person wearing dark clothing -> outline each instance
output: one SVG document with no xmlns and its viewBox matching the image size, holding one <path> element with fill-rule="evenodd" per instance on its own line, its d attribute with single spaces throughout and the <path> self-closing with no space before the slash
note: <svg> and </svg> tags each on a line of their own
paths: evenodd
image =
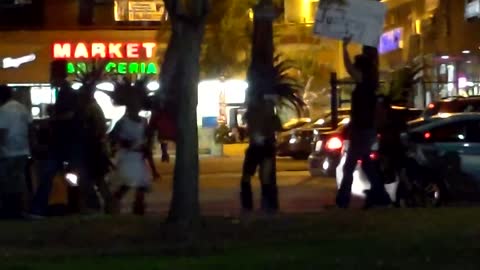
<svg viewBox="0 0 480 270">
<path fill-rule="evenodd" d="M 352 38 L 345 38 L 343 45 L 344 58 L 345 66 L 348 72 L 355 81 L 356 85 L 351 97 L 351 110 L 349 134 L 349 138 L 350 144 L 347 151 L 347 155 L 343 170 L 343 178 L 339 189 L 337 193 L 336 202 L 337 206 L 341 208 L 348 208 L 351 197 L 351 189 L 353 181 L 353 174 L 360 159 L 364 171 L 371 184 L 371 189 L 367 191 L 366 208 L 375 204 L 383 205 L 390 204 L 390 199 L 382 182 L 374 162 L 370 159 L 371 147 L 375 142 L 377 133 L 375 126 L 377 105 L 376 102 L 376 92 L 379 83 L 378 70 L 378 63 L 371 60 L 376 58 L 372 55 L 368 55 L 369 51 L 364 49 L 363 53 L 355 57 L 355 63 L 352 65 L 347 47 Z"/>
<path fill-rule="evenodd" d="M 168 142 L 167 142 L 163 140 L 159 140 L 160 142 L 162 156 L 161 158 L 162 162 L 169 163 L 170 161 L 170 157 L 168 153 Z"/>
<path fill-rule="evenodd" d="M 80 176 L 79 182 L 80 194 L 80 203 L 81 211 L 92 209 L 96 210 L 100 208 L 100 203 L 94 187 L 96 187 L 102 198 L 104 203 L 104 209 L 106 213 L 111 213 L 113 209 L 113 198 L 106 182 L 105 178 L 111 168 L 111 164 L 107 148 L 107 130 L 106 121 L 103 112 L 94 97 L 95 90 L 90 87 L 80 88 L 80 94 L 77 112 L 78 126 L 82 129 L 78 131 L 80 135 L 79 144 L 83 146 L 83 150 L 79 151 L 80 157 L 79 170 L 85 174 Z"/>
<path fill-rule="evenodd" d="M 251 104 L 245 116 L 250 134 L 250 143 L 245 155 L 242 173 L 241 186 L 241 204 L 244 211 L 253 211 L 253 196 L 251 183 L 251 179 L 255 174 L 258 167 L 259 169 L 259 176 L 261 183 L 262 196 L 261 207 L 265 212 L 276 212 L 279 208 L 277 184 L 274 175 L 276 171 L 275 164 L 276 153 L 275 152 L 275 137 L 269 136 L 279 130 L 281 125 L 277 115 L 272 114 L 273 110 L 268 104 L 271 101 L 265 101 L 265 103 L 259 103 Z"/>
<path fill-rule="evenodd" d="M 64 170 L 65 163 L 69 163 L 72 167 L 78 167 L 79 160 L 78 150 L 82 148 L 78 142 L 78 122 L 76 118 L 76 110 L 78 102 L 78 95 L 70 86 L 68 82 L 64 81 L 60 86 L 56 102 L 53 107 L 48 123 L 50 134 L 50 139 L 48 143 L 48 148 L 46 156 L 37 157 L 38 167 L 39 182 L 32 201 L 31 212 L 33 215 L 40 216 L 48 215 L 48 207 L 50 194 L 53 187 L 53 180 L 56 174 Z"/>
</svg>

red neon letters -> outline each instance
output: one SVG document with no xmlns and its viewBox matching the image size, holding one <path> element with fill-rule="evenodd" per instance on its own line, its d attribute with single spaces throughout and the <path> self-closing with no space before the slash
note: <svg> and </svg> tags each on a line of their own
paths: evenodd
<svg viewBox="0 0 480 270">
<path fill-rule="evenodd" d="M 152 42 L 135 43 L 127 42 L 121 42 L 111 43 L 97 42 L 91 43 L 80 42 L 76 43 L 53 43 L 53 59 L 86 59 L 97 58 L 120 59 L 126 59 L 152 58 L 155 52 L 156 44 Z"/>
</svg>

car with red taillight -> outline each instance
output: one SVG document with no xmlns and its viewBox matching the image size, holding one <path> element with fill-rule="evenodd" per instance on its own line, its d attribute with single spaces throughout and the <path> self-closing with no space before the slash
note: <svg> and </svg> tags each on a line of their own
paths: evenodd
<svg viewBox="0 0 480 270">
<path fill-rule="evenodd" d="M 424 111 L 421 116 L 424 118 L 429 118 L 435 115 L 446 113 L 476 112 L 480 112 L 480 96 L 463 97 L 459 97 L 450 97 L 428 104 L 426 109 Z"/>
<path fill-rule="evenodd" d="M 314 140 L 312 152 L 309 157 L 309 171 L 312 176 L 327 176 L 334 177 L 336 174 L 336 168 L 340 162 L 342 154 L 342 149 L 348 148 L 348 139 L 347 135 L 349 118 L 346 118 L 341 121 L 339 127 L 334 131 L 318 134 L 317 135 Z M 401 121 L 406 122 L 418 118 L 422 112 L 422 110 L 398 106 L 391 106 L 392 114 L 391 112 L 392 119 L 387 119 L 390 121 Z M 376 148 L 371 154 L 371 159 L 380 159 L 380 154 Z M 380 133 L 379 138 L 382 136 Z"/>
<path fill-rule="evenodd" d="M 346 120 L 342 121 L 337 129 L 333 131 L 317 134 L 314 143 L 314 148 L 308 159 L 309 171 L 312 176 L 326 176 L 335 177 L 335 169 L 340 161 L 342 150 L 344 146 L 344 143 L 348 129 L 348 117 Z"/>
<path fill-rule="evenodd" d="M 312 151 L 312 145 L 318 135 L 327 132 L 332 131 L 332 121 L 331 113 L 327 111 L 327 113 L 304 125 L 293 128 L 281 133 L 277 137 L 277 155 L 283 157 L 292 157 L 295 159 L 306 160 Z M 349 117 L 350 112 L 350 108 L 338 108 L 338 121 L 340 122 L 344 119 Z"/>
</svg>

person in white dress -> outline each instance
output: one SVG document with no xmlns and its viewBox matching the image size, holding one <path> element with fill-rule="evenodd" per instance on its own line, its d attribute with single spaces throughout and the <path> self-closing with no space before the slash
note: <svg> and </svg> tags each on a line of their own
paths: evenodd
<svg viewBox="0 0 480 270">
<path fill-rule="evenodd" d="M 114 195 L 116 205 L 118 206 L 123 198 L 128 192 L 132 188 L 136 189 L 135 199 L 133 207 L 134 214 L 141 215 L 145 214 L 145 194 L 150 186 L 152 178 L 157 179 L 159 175 L 154 164 L 148 133 L 148 120 L 138 115 L 141 107 L 140 102 L 130 101 L 125 114 L 116 124 L 112 132 L 112 138 L 114 142 L 118 147 L 118 151 L 116 155 L 116 171 L 115 175 L 120 179 L 121 185 Z"/>
</svg>

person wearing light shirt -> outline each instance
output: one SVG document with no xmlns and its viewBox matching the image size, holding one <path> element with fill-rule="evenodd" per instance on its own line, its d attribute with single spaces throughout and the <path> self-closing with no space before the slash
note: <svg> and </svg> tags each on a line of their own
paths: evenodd
<svg viewBox="0 0 480 270">
<path fill-rule="evenodd" d="M 28 159 L 30 155 L 31 131 L 32 118 L 27 108 L 23 105 L 13 99 L 13 90 L 9 87 L 4 85 L 0 85 L 0 218 L 19 218 L 23 217 L 25 204 L 24 199 L 27 191 L 26 178 L 26 170 Z"/>
</svg>

